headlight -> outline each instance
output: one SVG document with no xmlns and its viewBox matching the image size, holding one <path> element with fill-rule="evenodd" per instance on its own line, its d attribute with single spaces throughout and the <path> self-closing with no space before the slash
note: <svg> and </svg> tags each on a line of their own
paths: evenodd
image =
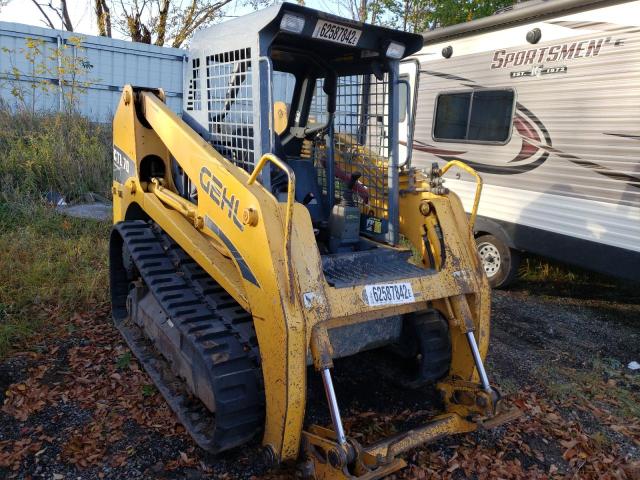
<svg viewBox="0 0 640 480">
<path fill-rule="evenodd" d="M 405 50 L 405 45 L 395 42 L 390 42 L 387 48 L 386 52 L 386 56 L 390 58 L 396 59 L 400 59 L 403 57 Z"/>
<path fill-rule="evenodd" d="M 285 13 L 282 18 L 280 25 L 280 29 L 289 32 L 298 34 L 302 32 L 305 22 L 305 18 L 295 15 Z"/>
</svg>

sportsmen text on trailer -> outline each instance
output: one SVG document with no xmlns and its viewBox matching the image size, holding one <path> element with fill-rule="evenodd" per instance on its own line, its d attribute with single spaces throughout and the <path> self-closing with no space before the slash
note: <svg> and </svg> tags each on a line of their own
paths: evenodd
<svg viewBox="0 0 640 480">
<path fill-rule="evenodd" d="M 506 68 L 512 66 L 531 65 L 535 63 L 543 63 L 598 56 L 602 49 L 611 45 L 616 46 L 622 45 L 623 40 L 610 37 L 601 38 L 570 43 L 566 43 L 545 47 L 509 52 L 503 49 L 494 51 L 491 69 Z"/>
</svg>

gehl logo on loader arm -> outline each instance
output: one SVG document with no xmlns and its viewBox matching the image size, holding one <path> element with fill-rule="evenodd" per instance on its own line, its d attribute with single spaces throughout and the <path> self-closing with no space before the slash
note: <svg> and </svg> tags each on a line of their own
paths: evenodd
<svg viewBox="0 0 640 480">
<path fill-rule="evenodd" d="M 202 167 L 199 177 L 201 186 L 208 195 L 221 209 L 223 211 L 225 210 L 225 206 L 228 207 L 228 217 L 233 219 L 233 222 L 240 231 L 244 230 L 243 224 L 238 217 L 239 201 L 233 193 L 227 198 L 227 187 L 206 167 Z"/>
</svg>

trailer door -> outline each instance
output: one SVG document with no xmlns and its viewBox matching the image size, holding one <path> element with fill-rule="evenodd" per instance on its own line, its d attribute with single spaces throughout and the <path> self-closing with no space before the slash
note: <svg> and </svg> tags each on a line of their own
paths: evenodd
<svg viewBox="0 0 640 480">
<path fill-rule="evenodd" d="M 401 62 L 399 68 L 399 76 L 400 80 L 399 89 L 399 163 L 401 167 L 410 161 L 413 133 L 413 127 L 415 115 L 415 108 L 419 76 L 419 61 L 414 59 Z"/>
</svg>

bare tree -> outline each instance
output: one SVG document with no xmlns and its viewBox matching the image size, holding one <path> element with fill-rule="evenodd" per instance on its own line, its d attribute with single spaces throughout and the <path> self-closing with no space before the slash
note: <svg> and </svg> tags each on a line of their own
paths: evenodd
<svg viewBox="0 0 640 480">
<path fill-rule="evenodd" d="M 67 0 L 59 0 L 57 6 L 54 5 L 53 0 L 51 0 L 47 3 L 39 2 L 36 0 L 32 0 L 32 2 L 39 10 L 44 18 L 43 20 L 46 25 L 53 29 L 57 28 L 51 18 L 52 16 L 56 17 L 60 20 L 63 29 L 72 32 L 74 31 L 72 23 L 70 18 L 67 4 Z"/>
<path fill-rule="evenodd" d="M 177 20 L 175 33 L 173 37 L 172 47 L 180 47 L 184 42 L 190 38 L 194 31 L 203 26 L 210 24 L 220 16 L 222 8 L 233 0 L 219 0 L 213 3 L 206 0 L 192 0 L 190 6 L 176 12 L 175 19 Z"/>
<path fill-rule="evenodd" d="M 99 34 L 101 36 L 110 37 L 112 36 L 111 21 L 111 13 L 108 5 L 106 0 L 95 0 L 94 5 L 94 9 L 96 14 L 96 18 Z"/>
<path fill-rule="evenodd" d="M 349 7 L 351 11 L 352 18 L 364 22 L 367 20 L 368 13 L 367 9 L 368 5 L 368 0 L 348 0 Z"/>
<path fill-rule="evenodd" d="M 129 35 L 132 41 L 151 44 L 151 32 L 144 19 L 148 14 L 147 9 L 151 10 L 150 1 L 146 0 L 135 0 L 131 1 L 127 4 L 122 0 L 120 0 L 121 12 L 121 17 L 119 23 L 122 33 Z M 153 18 L 149 23 L 153 23 Z"/>
<path fill-rule="evenodd" d="M 345 9 L 350 17 L 355 20 L 372 24 L 379 24 L 384 11 L 386 0 L 337 0 L 337 4 L 341 9 Z"/>
<path fill-rule="evenodd" d="M 188 40 L 196 29 L 208 25 L 221 16 L 221 9 L 233 0 L 119 0 L 117 19 L 114 23 L 121 32 L 135 41 L 163 46 L 168 44 L 173 47 L 180 47 Z"/>
</svg>

